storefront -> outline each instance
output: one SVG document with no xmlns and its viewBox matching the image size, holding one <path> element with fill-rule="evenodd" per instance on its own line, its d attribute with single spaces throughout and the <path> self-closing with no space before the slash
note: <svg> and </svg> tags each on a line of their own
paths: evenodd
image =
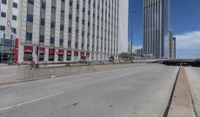
<svg viewBox="0 0 200 117">
<path fill-rule="evenodd" d="M 90 54 L 88 51 L 86 54 L 87 60 L 89 60 Z"/>
<path fill-rule="evenodd" d="M 0 63 L 9 63 L 7 62 L 12 61 L 13 57 L 13 48 L 14 44 L 13 46 L 14 42 L 15 41 L 11 42 L 13 41 L 9 39 L 0 39 Z"/>
<path fill-rule="evenodd" d="M 52 61 L 50 62 L 54 61 L 55 53 L 55 49 L 53 48 L 49 48 L 49 61 Z"/>
<path fill-rule="evenodd" d="M 64 54 L 64 50 L 60 49 L 58 51 L 58 61 L 63 61 Z"/>
<path fill-rule="evenodd" d="M 24 46 L 24 61 L 32 61 L 33 59 L 32 55 L 33 51 L 33 46 Z"/>
<path fill-rule="evenodd" d="M 40 55 L 39 56 L 39 61 L 44 61 L 45 52 L 45 48 L 40 48 L 39 51 Z"/>
<path fill-rule="evenodd" d="M 78 51 L 74 51 L 74 60 L 77 61 L 78 61 L 78 57 L 79 53 Z"/>
<path fill-rule="evenodd" d="M 85 54 L 85 52 L 81 52 L 81 56 L 80 59 L 85 60 L 86 59 Z"/>
<path fill-rule="evenodd" d="M 66 53 L 67 57 L 67 61 L 71 61 L 71 55 L 72 55 L 70 50 L 67 50 L 67 55 Z"/>
</svg>

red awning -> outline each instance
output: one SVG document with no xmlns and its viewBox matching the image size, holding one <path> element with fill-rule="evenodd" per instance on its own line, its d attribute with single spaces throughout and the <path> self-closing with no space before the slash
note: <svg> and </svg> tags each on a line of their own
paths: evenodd
<svg viewBox="0 0 200 117">
<path fill-rule="evenodd" d="M 45 52 L 45 48 L 40 48 L 39 52 L 40 50 L 40 54 L 44 54 Z"/>
<path fill-rule="evenodd" d="M 83 52 L 81 52 L 81 57 L 84 57 L 85 55 L 85 53 Z"/>
<path fill-rule="evenodd" d="M 67 52 L 67 56 L 71 56 L 71 51 L 68 50 Z"/>
<path fill-rule="evenodd" d="M 33 47 L 31 46 L 24 46 L 24 52 L 27 53 L 32 53 L 33 51 Z"/>
<path fill-rule="evenodd" d="M 59 48 L 58 53 L 59 55 L 63 55 L 64 54 L 64 50 L 60 49 Z"/>
<path fill-rule="evenodd" d="M 74 56 L 78 56 L 78 51 L 74 51 Z"/>
<path fill-rule="evenodd" d="M 55 54 L 55 49 L 53 48 L 49 48 L 49 54 Z"/>
</svg>

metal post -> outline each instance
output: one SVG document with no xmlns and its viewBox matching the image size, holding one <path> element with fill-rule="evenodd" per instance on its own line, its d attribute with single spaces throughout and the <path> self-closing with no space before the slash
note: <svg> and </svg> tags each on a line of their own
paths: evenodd
<svg viewBox="0 0 200 117">
<path fill-rule="evenodd" d="M 131 12 L 132 16 L 132 20 L 131 33 L 131 54 L 130 57 L 132 63 L 133 61 L 133 37 L 134 23 L 134 14 L 136 14 L 136 11 L 134 10 Z"/>
<path fill-rule="evenodd" d="M 2 38 L 1 46 L 2 44 L 1 53 L 1 61 L 3 64 L 3 59 L 4 47 L 4 38 Z"/>
</svg>

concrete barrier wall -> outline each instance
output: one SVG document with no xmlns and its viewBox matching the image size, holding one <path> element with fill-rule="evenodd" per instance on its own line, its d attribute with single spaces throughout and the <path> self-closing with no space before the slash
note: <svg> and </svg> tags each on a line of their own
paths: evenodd
<svg viewBox="0 0 200 117">
<path fill-rule="evenodd" d="M 142 64 L 108 64 L 104 65 L 98 65 L 84 66 L 60 67 L 50 67 L 52 68 L 46 67 L 36 68 L 32 68 L 29 66 L 16 66 L 12 68 L 4 69 L 0 69 L 0 84 L 6 82 L 26 81 L 32 80 L 45 79 L 58 77 L 63 76 L 75 75 L 85 73 L 95 72 L 109 70 L 114 69 L 131 67 L 135 66 L 139 66 Z M 2 74 L 7 74 L 7 77 L 4 77 Z"/>
</svg>

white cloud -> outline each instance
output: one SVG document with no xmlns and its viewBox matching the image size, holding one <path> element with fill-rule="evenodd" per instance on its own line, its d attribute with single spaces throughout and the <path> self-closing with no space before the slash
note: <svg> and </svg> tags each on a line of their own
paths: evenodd
<svg viewBox="0 0 200 117">
<path fill-rule="evenodd" d="M 199 53 L 200 51 L 200 31 L 191 31 L 193 32 L 182 33 L 184 34 L 175 35 L 175 36 L 177 39 L 177 50 L 178 56 L 185 56 L 184 54 L 188 53 L 187 54 L 187 56 L 191 56 L 190 57 L 194 56 L 195 53 Z"/>
</svg>

